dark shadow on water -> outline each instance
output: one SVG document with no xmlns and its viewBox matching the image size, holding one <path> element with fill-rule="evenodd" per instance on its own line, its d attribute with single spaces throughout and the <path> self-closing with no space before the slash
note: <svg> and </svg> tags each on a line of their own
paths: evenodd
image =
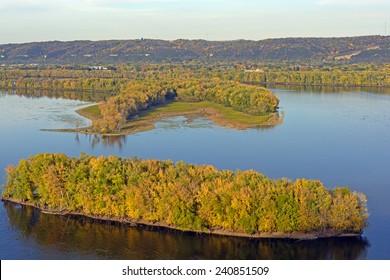
<svg viewBox="0 0 390 280">
<path fill-rule="evenodd" d="M 9 90 L 4 90 L 9 94 L 22 96 L 30 98 L 39 98 L 43 97 L 56 98 L 60 98 L 72 100 L 79 100 L 87 102 L 98 102 L 106 100 L 110 97 L 116 95 L 116 93 L 112 92 L 89 91 L 75 90 L 48 89 L 21 88 Z"/>
<path fill-rule="evenodd" d="M 74 218 L 62 216 L 44 214 L 32 207 L 21 207 L 15 204 L 5 202 L 3 206 L 8 216 L 10 227 L 20 233 L 26 243 L 36 246 L 34 251 L 51 250 L 51 259 L 60 259 L 69 258 L 69 251 L 77 259 L 267 259 L 284 260 L 295 259 L 299 260 L 324 259 L 366 259 L 369 242 L 364 238 L 336 238 L 301 241 L 292 240 L 254 239 L 228 237 L 189 233 L 172 230 L 146 226 L 132 227 L 115 223 L 104 223 L 85 218 Z M 40 254 L 30 258 L 39 258 Z"/>
<path fill-rule="evenodd" d="M 117 147 L 121 152 L 126 142 L 126 135 L 107 136 L 103 135 L 91 134 L 85 134 L 86 139 L 89 141 L 91 149 L 93 150 L 97 145 L 98 148 L 101 144 L 104 148 L 110 147 L 108 148 L 113 148 Z M 79 145 L 79 138 L 78 133 L 75 138 L 75 142 Z"/>
<path fill-rule="evenodd" d="M 334 86 L 326 85 L 323 86 L 319 85 L 284 85 L 270 84 L 266 85 L 262 84 L 264 86 L 272 91 L 272 89 L 286 90 L 293 91 L 304 92 L 327 93 L 333 93 L 356 92 L 367 92 L 377 94 L 390 94 L 390 87 L 386 87 L 364 86 L 346 86 L 338 85 Z"/>
</svg>

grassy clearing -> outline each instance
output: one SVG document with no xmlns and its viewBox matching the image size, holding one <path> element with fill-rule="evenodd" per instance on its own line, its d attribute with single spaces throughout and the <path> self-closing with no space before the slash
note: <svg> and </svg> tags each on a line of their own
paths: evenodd
<svg viewBox="0 0 390 280">
<path fill-rule="evenodd" d="M 100 111 L 98 104 L 94 104 L 96 105 L 93 105 L 81 108 L 81 109 L 76 110 L 77 113 L 82 116 L 89 119 L 98 118 L 99 118 L 101 114 Z"/>
</svg>

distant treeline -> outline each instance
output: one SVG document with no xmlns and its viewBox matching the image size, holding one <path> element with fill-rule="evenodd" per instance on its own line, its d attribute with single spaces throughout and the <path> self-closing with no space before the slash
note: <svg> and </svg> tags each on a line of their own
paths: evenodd
<svg viewBox="0 0 390 280">
<path fill-rule="evenodd" d="M 98 78 L 87 77 L 85 78 L 67 78 L 45 77 L 23 77 L 25 78 L 11 79 L 2 79 L 0 85 L 1 88 L 8 89 L 41 89 L 64 90 L 89 91 L 112 92 L 118 92 L 125 80 L 119 81 L 118 79 Z"/>
<path fill-rule="evenodd" d="M 115 71 L 107 70 L 86 70 L 85 66 L 67 68 L 63 67 L 47 66 L 40 69 L 9 69 L 0 71 L 0 87 L 6 88 L 19 87 L 62 88 L 66 89 L 112 91 L 118 92 L 126 79 L 187 79 L 191 78 L 200 79 L 208 79 L 217 78 L 224 80 L 243 82 L 262 83 L 297 84 L 306 85 L 339 85 L 362 86 L 390 86 L 390 64 L 375 65 L 375 64 L 328 65 L 307 66 L 309 65 L 267 64 L 254 63 L 214 64 L 191 63 L 175 64 L 162 63 L 160 64 L 140 64 L 118 65 Z"/>
<path fill-rule="evenodd" d="M 337 187 L 333 190 L 326 189 L 320 181 L 303 179 L 292 181 L 285 179 L 272 180 L 252 170 L 234 172 L 227 170 L 219 171 L 212 166 L 206 165 L 199 166 L 180 162 L 132 159 L 122 159 L 116 156 L 96 157 L 83 154 L 78 158 L 71 158 L 63 154 L 39 154 L 26 159 L 21 160 L 16 167 L 10 166 L 6 169 L 7 175 L 6 187 L 1 195 L 5 199 L 12 199 L 34 204 L 41 209 L 76 213 L 125 221 L 157 223 L 172 227 L 206 232 L 215 229 L 252 234 L 279 232 L 287 233 L 295 231 L 314 232 L 326 232 L 333 231 L 337 233 L 360 232 L 366 225 L 367 216 L 366 199 L 363 194 L 350 191 L 349 187 Z"/>
<path fill-rule="evenodd" d="M 267 72 L 243 72 L 240 78 L 240 81 L 245 82 L 271 84 L 284 84 L 289 85 L 293 84 L 300 85 L 322 85 L 345 86 L 390 86 L 390 69 L 385 72 L 357 71 L 343 71 L 337 70 L 327 71 L 315 69 L 317 70 L 298 71 L 290 70 L 275 71 Z"/>
</svg>

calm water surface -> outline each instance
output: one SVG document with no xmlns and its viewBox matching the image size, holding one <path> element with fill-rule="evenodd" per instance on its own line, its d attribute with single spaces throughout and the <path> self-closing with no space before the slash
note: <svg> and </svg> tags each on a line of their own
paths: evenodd
<svg viewBox="0 0 390 280">
<path fill-rule="evenodd" d="M 333 239 L 306 241 L 258 240 L 190 234 L 161 229 L 141 228 L 101 224 L 96 222 L 42 214 L 33 209 L 4 203 L 0 203 L 0 259 L 390 259 L 390 149 L 388 144 L 390 139 L 390 95 L 358 91 L 342 91 L 323 93 L 310 90 L 293 90 L 273 89 L 280 99 L 280 106 L 285 115 L 283 124 L 270 129 L 252 129 L 241 131 L 216 126 L 212 122 L 202 119 L 189 120 L 183 117 L 169 119 L 159 122 L 155 130 L 116 138 L 41 131 L 42 128 L 62 128 L 86 125 L 87 121 L 77 116 L 74 110 L 88 104 L 84 102 L 45 98 L 29 98 L 0 92 L 0 184 L 4 183 L 4 168 L 10 164 L 16 164 L 22 158 L 42 152 L 63 152 L 71 156 L 78 156 L 81 151 L 96 155 L 116 154 L 122 157 L 136 156 L 144 158 L 169 159 L 199 164 L 211 164 L 220 169 L 254 169 L 272 178 L 285 177 L 293 179 L 302 177 L 321 180 L 329 188 L 339 185 L 346 185 L 367 195 L 370 214 L 369 225 L 362 239 Z"/>
</svg>

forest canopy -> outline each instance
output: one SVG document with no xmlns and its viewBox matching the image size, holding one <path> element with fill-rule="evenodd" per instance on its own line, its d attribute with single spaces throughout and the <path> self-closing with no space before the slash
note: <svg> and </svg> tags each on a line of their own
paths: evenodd
<svg viewBox="0 0 390 280">
<path fill-rule="evenodd" d="M 137 158 L 125 159 L 116 156 L 98 157 L 83 154 L 78 158 L 71 158 L 64 154 L 45 154 L 36 155 L 20 161 L 18 166 L 8 166 L 6 186 L 2 194 L 3 199 L 30 203 L 42 209 L 79 214 L 125 221 L 155 223 L 175 228 L 205 232 L 220 230 L 250 234 L 282 232 L 287 233 L 296 231 L 325 233 L 331 231 L 336 234 L 349 232 L 360 233 L 367 224 L 366 198 L 364 194 L 351 191 L 348 187 L 337 187 L 332 190 L 326 189 L 319 180 L 298 179 L 294 181 L 283 179 L 272 180 L 253 170 L 241 171 L 219 170 L 209 165 L 196 165 L 179 162 L 151 160 L 142 160 Z"/>
</svg>

